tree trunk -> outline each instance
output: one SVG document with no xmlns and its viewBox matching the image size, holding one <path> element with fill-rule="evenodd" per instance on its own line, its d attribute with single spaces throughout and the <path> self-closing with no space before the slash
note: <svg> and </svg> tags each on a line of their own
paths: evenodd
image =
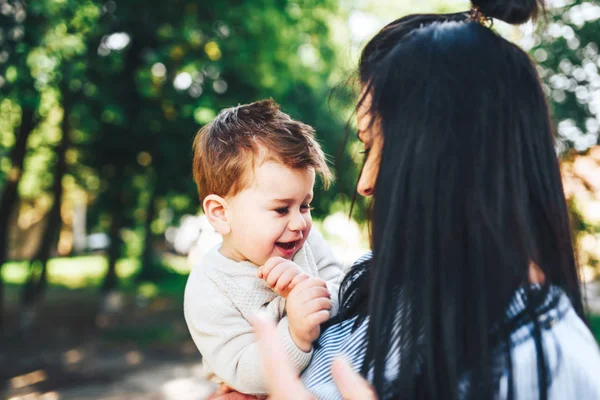
<svg viewBox="0 0 600 400">
<path fill-rule="evenodd" d="M 120 210 L 123 206 L 123 201 L 122 182 L 118 179 L 119 183 L 115 182 L 115 185 L 118 185 L 113 194 L 114 198 L 114 202 L 117 206 L 113 208 L 114 211 L 112 215 L 109 231 L 109 236 L 110 242 L 108 252 L 108 270 L 102 285 L 101 289 L 104 294 L 107 294 L 117 288 L 118 279 L 116 272 L 116 263 L 120 255 L 122 242 L 120 233 L 122 226 L 122 211 Z"/>
<path fill-rule="evenodd" d="M 62 137 L 56 149 L 56 161 L 54 175 L 54 180 L 52 190 L 54 202 L 48 216 L 48 220 L 44 230 L 40 244 L 36 253 L 32 259 L 30 275 L 22 291 L 21 298 L 23 308 L 35 308 L 47 285 L 47 265 L 52 250 L 56 248 L 59 234 L 62 225 L 61 214 L 61 208 L 63 196 L 63 188 L 62 181 L 67 171 L 66 158 L 66 152 L 69 146 L 69 135 L 70 131 L 69 118 L 71 103 L 70 96 L 67 87 L 62 87 L 63 113 L 63 117 L 61 125 Z M 36 266 L 39 262 L 40 266 L 40 272 L 35 274 Z"/>
<path fill-rule="evenodd" d="M 152 233 L 151 226 L 156 214 L 156 208 L 155 204 L 158 192 L 155 187 L 152 190 L 151 197 L 147 206 L 146 211 L 144 246 L 141 259 L 141 266 L 140 271 L 136 279 L 137 283 L 151 280 L 155 277 L 155 273 L 154 269 L 157 267 L 154 258 L 154 254 L 152 246 Z"/>
<path fill-rule="evenodd" d="M 122 295 L 118 290 L 118 277 L 116 271 L 116 264 L 121 254 L 122 241 L 120 232 L 123 226 L 124 216 L 123 211 L 125 195 L 123 177 L 118 177 L 111 183 L 113 187 L 110 194 L 112 205 L 111 209 L 113 210 L 108 234 L 110 242 L 107 253 L 108 259 L 108 268 L 105 277 L 101 286 L 101 293 L 103 298 L 100 310 L 99 315 L 104 317 L 121 312 L 123 304 Z"/>
<path fill-rule="evenodd" d="M 102 293 L 107 294 L 116 289 L 118 282 L 118 278 L 116 274 L 116 263 L 121 253 L 122 241 L 120 236 L 120 232 L 124 224 L 124 208 L 126 205 L 125 180 L 125 176 L 117 176 L 111 184 L 113 185 L 112 192 L 113 196 L 110 205 L 112 212 L 112 218 L 109 230 L 110 243 L 108 253 L 108 269 L 107 274 L 102 285 Z M 141 100 L 136 88 L 135 73 L 141 62 L 141 53 L 143 49 L 143 45 L 139 37 L 133 37 L 132 42 L 124 57 L 124 63 L 123 70 L 120 76 L 120 93 L 118 93 L 126 116 L 126 124 L 117 129 L 122 129 L 124 134 L 126 130 L 134 131 L 135 127 L 134 123 L 135 117 L 139 112 Z M 120 167 L 126 167 L 128 160 L 118 160 Z"/>
<path fill-rule="evenodd" d="M 26 153 L 28 139 L 35 126 L 34 115 L 35 117 L 35 107 L 26 107 L 23 105 L 21 124 L 18 133 L 17 139 L 14 147 L 11 152 L 11 170 L 6 184 L 2 192 L 0 200 L 0 331 L 4 328 L 3 314 L 4 310 L 4 283 L 2 279 L 2 267 L 7 262 L 9 240 L 8 240 L 10 228 L 9 225 L 10 218 L 18 199 L 18 187 L 22 173 L 23 165 Z"/>
</svg>

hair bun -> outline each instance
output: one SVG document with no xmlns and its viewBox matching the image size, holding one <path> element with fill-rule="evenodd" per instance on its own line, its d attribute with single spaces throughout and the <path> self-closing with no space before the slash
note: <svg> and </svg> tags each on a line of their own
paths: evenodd
<svg viewBox="0 0 600 400">
<path fill-rule="evenodd" d="M 472 0 L 472 4 L 477 7 L 482 14 L 488 17 L 496 18 L 511 24 L 521 24 L 526 22 L 531 19 L 535 19 L 539 13 L 540 9 L 544 10 L 544 0 Z"/>
</svg>

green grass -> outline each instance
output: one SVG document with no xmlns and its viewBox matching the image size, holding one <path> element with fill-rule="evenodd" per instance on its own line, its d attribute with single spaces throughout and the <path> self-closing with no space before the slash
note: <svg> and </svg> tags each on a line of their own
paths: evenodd
<svg viewBox="0 0 600 400">
<path fill-rule="evenodd" d="M 64 257 L 51 259 L 48 263 L 48 282 L 53 285 L 64 286 L 73 289 L 99 285 L 105 275 L 108 266 L 106 258 L 98 255 L 90 256 Z M 2 270 L 2 277 L 6 283 L 20 285 L 25 282 L 29 273 L 29 261 L 19 261 L 6 263 Z M 130 258 L 128 259 L 122 259 L 117 262 L 117 274 L 121 279 L 131 277 L 139 268 L 139 261 L 135 259 Z"/>
<path fill-rule="evenodd" d="M 120 259 L 117 263 L 117 274 L 119 278 L 119 288 L 125 293 L 131 295 L 140 295 L 149 300 L 163 296 L 181 300 L 183 295 L 189 269 L 186 258 L 172 255 L 165 255 L 154 268 L 158 268 L 151 282 L 145 282 L 138 284 L 135 279 L 140 267 L 139 259 L 131 258 Z M 66 257 L 51 259 L 48 265 L 48 278 L 49 284 L 46 294 L 47 302 L 64 297 L 64 293 L 79 291 L 87 296 L 96 294 L 105 276 L 107 269 L 107 259 L 100 255 L 90 255 L 88 256 Z M 7 304 L 18 304 L 20 291 L 28 276 L 30 268 L 28 261 L 7 262 L 2 269 L 3 282 L 7 285 Z"/>
<path fill-rule="evenodd" d="M 108 266 L 107 259 L 99 255 L 88 255 L 90 256 L 63 257 L 51 259 L 48 264 L 48 282 L 53 286 L 62 286 L 71 289 L 79 289 L 87 287 L 95 287 L 100 285 L 106 273 Z M 7 284 L 18 285 L 24 284 L 29 274 L 30 265 L 28 261 L 16 261 L 7 263 L 2 268 L 2 278 Z M 117 275 L 122 283 L 130 281 L 140 269 L 140 261 L 135 258 L 124 258 L 117 261 Z M 175 275 L 187 275 L 189 268 L 184 257 L 166 256 L 161 260 L 167 273 Z"/>
</svg>

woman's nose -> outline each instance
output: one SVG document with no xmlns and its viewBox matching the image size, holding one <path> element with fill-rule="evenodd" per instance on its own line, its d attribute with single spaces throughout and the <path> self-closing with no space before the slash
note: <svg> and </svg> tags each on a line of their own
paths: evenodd
<svg viewBox="0 0 600 400">
<path fill-rule="evenodd" d="M 372 195 L 374 190 L 374 184 L 375 179 L 372 179 L 371 174 L 367 171 L 363 169 L 359 181 L 357 185 L 357 192 L 361 195 L 367 197 Z"/>
</svg>

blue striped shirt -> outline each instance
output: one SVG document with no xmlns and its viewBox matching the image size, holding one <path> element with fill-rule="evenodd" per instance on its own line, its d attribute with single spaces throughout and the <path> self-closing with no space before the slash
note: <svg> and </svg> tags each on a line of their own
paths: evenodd
<svg viewBox="0 0 600 400">
<path fill-rule="evenodd" d="M 600 400 L 600 351 L 593 335 L 576 313 L 565 293 L 559 287 L 551 286 L 544 303 L 540 308 L 544 310 L 540 315 L 539 319 L 542 332 L 542 339 L 549 375 L 548 400 Z M 331 364 L 334 358 L 342 355 L 356 370 L 360 370 L 364 357 L 364 344 L 367 327 L 367 321 L 354 328 L 356 317 L 331 326 L 320 336 L 310 364 L 302 374 L 302 382 L 316 398 L 324 400 L 341 399 L 331 374 Z M 533 335 L 533 322 L 527 322 L 514 330 L 510 337 L 514 399 L 538 399 L 537 355 Z M 507 310 L 507 317 L 515 317 L 525 310 L 525 289 L 519 289 L 515 294 Z M 506 399 L 508 395 L 508 371 L 503 371 L 499 383 L 497 399 Z M 397 365 L 394 361 L 394 357 L 390 357 L 391 363 Z"/>
</svg>

